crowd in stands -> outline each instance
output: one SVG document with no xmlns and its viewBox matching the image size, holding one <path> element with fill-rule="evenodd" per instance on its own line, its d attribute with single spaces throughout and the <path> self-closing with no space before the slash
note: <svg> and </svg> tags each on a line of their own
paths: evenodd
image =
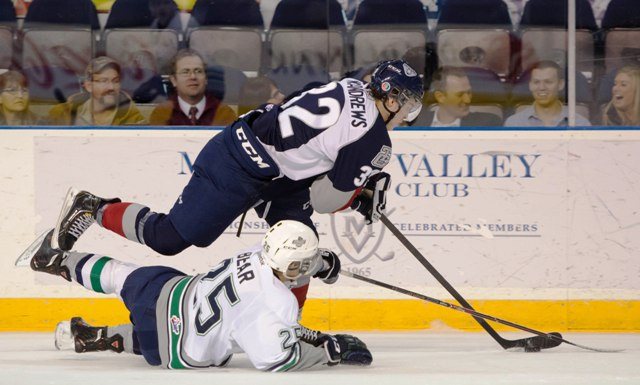
<svg viewBox="0 0 640 385">
<path fill-rule="evenodd" d="M 610 0 L 601 23 L 596 22 L 589 0 L 577 0 L 575 84 L 568 84 L 567 51 L 567 3 L 562 0 L 527 0 L 516 29 L 504 0 L 441 0 L 436 28 L 429 29 L 425 5 L 419 0 L 197 0 L 189 13 L 181 12 L 174 0 L 115 0 L 106 19 L 101 22 L 91 0 L 32 0 L 19 28 L 12 0 L 0 0 L 0 125 L 180 125 L 223 126 L 263 103 L 277 103 L 309 83 L 322 83 L 352 75 L 365 80 L 378 60 L 402 56 L 424 75 L 426 91 L 422 113 L 406 125 L 449 127 L 511 127 L 568 126 L 569 119 L 567 103 L 569 86 L 577 89 L 575 125 L 640 126 L 640 0 Z M 266 23 L 259 2 L 273 2 L 275 10 Z"/>
</svg>

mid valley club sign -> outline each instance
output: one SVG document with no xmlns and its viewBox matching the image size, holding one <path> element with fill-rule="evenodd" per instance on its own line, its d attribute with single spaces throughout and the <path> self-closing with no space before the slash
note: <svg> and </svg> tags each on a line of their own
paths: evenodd
<svg viewBox="0 0 640 385">
<path fill-rule="evenodd" d="M 575 287 L 587 284 L 591 287 L 638 287 L 636 251 L 640 249 L 640 229 L 632 224 L 640 222 L 640 205 L 637 195 L 640 186 L 640 143 L 635 141 L 543 139 L 476 139 L 465 137 L 429 139 L 422 136 L 394 135 L 392 160 L 385 169 L 393 176 L 388 202 L 388 217 L 419 250 L 429 257 L 452 283 L 475 287 Z M 141 203 L 158 212 L 168 212 L 190 177 L 193 161 L 208 138 L 168 137 L 156 132 L 149 137 L 45 136 L 34 138 L 35 211 L 40 217 L 36 230 L 44 229 L 56 220 L 61 200 L 69 186 L 87 189 L 100 195 Z M 425 274 L 406 250 L 381 223 L 366 227 L 358 213 L 348 211 L 330 215 L 315 214 L 313 218 L 323 245 L 340 253 L 345 268 L 381 277 L 394 277 L 396 284 L 419 285 L 425 283 Z M 163 262 L 190 272 L 204 271 L 235 251 L 258 242 L 268 226 L 253 213 L 248 213 L 240 239 L 235 236 L 240 220 L 233 221 L 225 233 L 207 249 L 189 248 L 182 257 L 161 257 L 143 246 L 132 244 L 102 229 L 91 229 L 79 244 L 96 248 L 88 250 L 127 256 L 130 261 L 145 264 Z M 615 269 L 607 267 L 608 260 L 603 255 L 616 260 Z M 607 274 L 595 274 L 602 269 L 611 271 Z M 360 285 L 345 279 L 345 285 Z"/>
</svg>

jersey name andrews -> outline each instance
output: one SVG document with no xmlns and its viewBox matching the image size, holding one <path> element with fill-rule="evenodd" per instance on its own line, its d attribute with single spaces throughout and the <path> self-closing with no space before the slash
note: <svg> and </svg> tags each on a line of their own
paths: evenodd
<svg viewBox="0 0 640 385">
<path fill-rule="evenodd" d="M 351 121 L 351 126 L 354 128 L 362 127 L 363 128 L 367 126 L 365 96 L 365 92 L 362 82 L 351 79 L 347 81 L 347 85 L 349 101 Z"/>
</svg>

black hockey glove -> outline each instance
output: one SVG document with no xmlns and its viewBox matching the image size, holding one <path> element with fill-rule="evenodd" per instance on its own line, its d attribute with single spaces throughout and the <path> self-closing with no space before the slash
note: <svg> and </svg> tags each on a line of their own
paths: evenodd
<svg viewBox="0 0 640 385">
<path fill-rule="evenodd" d="M 341 351 L 340 345 L 336 337 L 329 334 L 320 333 L 315 340 L 314 346 L 321 346 L 325 349 L 328 359 L 327 366 L 334 366 L 341 363 Z"/>
<path fill-rule="evenodd" d="M 371 364 L 372 360 L 372 356 L 365 343 L 355 336 L 344 334 L 338 334 L 333 336 L 338 342 L 340 353 L 340 364 L 367 366 Z"/>
<path fill-rule="evenodd" d="M 367 366 L 371 364 L 372 360 L 372 356 L 365 343 L 354 336 L 343 334 L 332 335 L 319 332 L 302 327 L 303 333 L 301 340 L 312 345 L 317 347 L 321 346 L 324 348 L 328 358 L 327 365 L 332 366 L 339 364 L 356 365 Z"/>
<path fill-rule="evenodd" d="M 366 224 L 371 224 L 378 221 L 386 206 L 386 193 L 390 186 L 390 175 L 385 172 L 379 172 L 368 179 L 363 190 L 354 200 L 350 207 L 364 215 Z"/>
<path fill-rule="evenodd" d="M 337 255 L 329 249 L 319 248 L 318 251 L 321 257 L 323 262 L 323 267 L 312 277 L 321 279 L 324 283 L 328 284 L 332 284 L 336 282 L 338 278 L 341 267 L 340 261 Z"/>
</svg>

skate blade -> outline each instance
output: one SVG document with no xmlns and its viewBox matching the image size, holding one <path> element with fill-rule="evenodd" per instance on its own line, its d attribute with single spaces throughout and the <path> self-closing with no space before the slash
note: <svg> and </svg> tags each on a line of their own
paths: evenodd
<svg viewBox="0 0 640 385">
<path fill-rule="evenodd" d="M 71 331 L 70 321 L 62 321 L 57 324 L 54 334 L 54 345 L 57 350 L 74 350 L 75 345 L 74 338 Z"/>
<path fill-rule="evenodd" d="M 66 216 L 72 205 L 75 197 L 79 191 L 79 190 L 73 187 L 70 187 L 67 193 L 57 221 L 52 238 L 51 244 L 52 248 L 56 249 L 60 249 L 58 241 L 60 232 L 61 223 L 64 217 Z"/>
<path fill-rule="evenodd" d="M 30 261 L 39 249 L 44 239 L 51 230 L 52 229 L 47 229 L 22 253 L 20 255 L 15 262 L 15 266 L 21 267 L 30 265 Z"/>
</svg>

